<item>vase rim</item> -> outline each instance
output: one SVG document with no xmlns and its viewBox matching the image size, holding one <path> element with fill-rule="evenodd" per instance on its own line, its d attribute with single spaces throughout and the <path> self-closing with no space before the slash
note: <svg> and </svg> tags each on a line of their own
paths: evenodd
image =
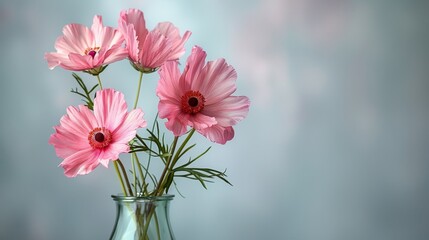
<svg viewBox="0 0 429 240">
<path fill-rule="evenodd" d="M 125 195 L 121 193 L 122 194 L 111 195 L 112 199 L 115 201 L 129 202 L 138 201 L 164 201 L 171 200 L 173 199 L 175 195 L 171 194 L 167 194 L 160 196 L 125 196 Z"/>
</svg>

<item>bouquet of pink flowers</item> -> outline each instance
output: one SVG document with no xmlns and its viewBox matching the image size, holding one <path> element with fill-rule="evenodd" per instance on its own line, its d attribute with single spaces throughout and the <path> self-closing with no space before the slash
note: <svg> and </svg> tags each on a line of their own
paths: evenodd
<svg viewBox="0 0 429 240">
<path fill-rule="evenodd" d="M 190 157 L 185 161 L 179 161 L 196 145 L 188 143 L 195 132 L 200 133 L 212 142 L 224 144 L 235 136 L 233 126 L 246 117 L 250 103 L 246 96 L 232 96 L 236 89 L 235 81 L 237 77 L 236 71 L 222 59 L 206 62 L 206 52 L 200 47 L 194 46 L 181 73 L 179 69 L 179 59 L 185 52 L 184 45 L 192 33 L 187 31 L 181 36 L 178 29 L 170 22 L 159 23 L 152 31 L 147 30 L 142 10 L 131 9 L 121 12 L 117 29 L 103 25 L 101 16 L 95 16 L 91 28 L 78 24 L 68 24 L 63 29 L 63 35 L 56 40 L 55 45 L 56 52 L 46 53 L 45 57 L 51 69 L 59 66 L 67 70 L 86 72 L 96 77 L 98 84 L 88 87 L 83 79 L 74 72 L 73 76 L 80 87 L 71 91 L 84 99 L 84 104 L 77 106 L 70 106 L 48 141 L 54 146 L 57 156 L 63 160 L 59 165 L 64 168 L 66 176 L 73 177 L 90 173 L 100 164 L 106 167 L 113 162 L 125 196 L 160 196 L 167 193 L 176 176 L 199 181 L 203 186 L 214 177 L 229 183 L 224 172 L 208 168 L 193 167 L 193 163 L 206 153 L 210 148 L 194 157 Z M 113 89 L 103 87 L 101 75 L 108 65 L 127 58 L 130 62 L 133 68 L 139 72 L 139 78 L 136 97 L 132 110 L 129 111 L 123 93 Z M 137 131 L 147 126 L 143 110 L 138 107 L 140 88 L 143 75 L 148 73 L 159 72 L 159 80 L 156 90 L 158 100 L 158 114 L 155 119 L 153 126 L 142 133 Z M 167 143 L 158 123 L 159 119 L 166 119 L 164 127 L 175 136 L 171 143 Z M 164 169 L 158 173 L 151 172 L 151 162 L 158 158 Z M 126 171 L 120 153 L 130 153 L 130 170 Z"/>
</svg>

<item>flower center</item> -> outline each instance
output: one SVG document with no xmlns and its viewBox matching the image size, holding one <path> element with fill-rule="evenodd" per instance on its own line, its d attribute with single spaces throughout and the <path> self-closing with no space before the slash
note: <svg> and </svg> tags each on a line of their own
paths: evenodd
<svg viewBox="0 0 429 240">
<path fill-rule="evenodd" d="M 95 57 L 96 51 L 92 50 L 88 52 L 88 56 L 89 54 L 93 59 Z"/>
<path fill-rule="evenodd" d="M 191 91 L 193 90 L 186 92 L 181 98 L 181 108 L 183 112 L 190 114 L 195 114 L 203 110 L 204 108 L 205 99 L 203 95 L 198 91 Z"/>
<path fill-rule="evenodd" d="M 99 132 L 98 132 L 94 135 L 94 139 L 98 142 L 102 143 L 103 142 L 105 138 L 103 133 Z"/>
<path fill-rule="evenodd" d="M 92 48 L 87 48 L 84 53 L 86 55 L 90 55 L 93 59 L 97 53 L 100 49 L 100 47 L 96 47 Z"/>
<path fill-rule="evenodd" d="M 102 128 L 95 128 L 89 133 L 88 138 L 89 144 L 95 149 L 100 149 L 105 147 L 109 145 L 112 139 L 111 133 L 108 129 Z"/>
</svg>

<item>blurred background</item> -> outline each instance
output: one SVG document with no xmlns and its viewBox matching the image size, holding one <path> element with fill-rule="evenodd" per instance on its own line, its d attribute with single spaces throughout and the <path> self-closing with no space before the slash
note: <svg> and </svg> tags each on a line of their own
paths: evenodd
<svg viewBox="0 0 429 240">
<path fill-rule="evenodd" d="M 176 238 L 180 240 L 261 240 L 363 240 L 429 239 L 429 124 L 428 92 L 429 88 L 429 34 L 428 1 L 372 0 L 153 0 L 87 1 L 19 0 L 11 1 L 1 0 L 0 5 L 0 51 L 1 55 L 0 106 L 0 239 L 62 240 L 81 239 L 108 239 L 113 227 L 116 209 L 110 195 L 121 191 L 113 167 L 106 169 L 101 166 L 89 175 L 70 178 L 64 176 L 52 146 L 48 145 L 48 139 L 67 106 L 80 104 L 80 98 L 69 91 L 76 86 L 70 72 L 59 68 L 50 71 L 44 58 L 44 53 L 54 51 L 54 43 L 65 24 L 78 23 L 90 26 L 94 15 L 101 14 L 105 25 L 116 27 L 120 10 L 132 7 L 143 10 L 148 28 L 152 29 L 160 21 L 171 21 L 183 32 L 190 29 L 193 33 L 186 45 L 188 51 L 181 60 L 183 64 L 193 45 L 199 45 L 207 51 L 209 60 L 224 58 L 238 71 L 237 95 L 248 95 L 252 102 L 248 117 L 236 126 L 236 137 L 224 146 L 213 144 L 198 136 L 192 140 L 198 143 L 198 151 L 213 146 L 199 165 L 226 170 L 233 187 L 218 181 L 204 189 L 196 182 L 178 180 L 177 184 L 185 199 L 174 190 L 176 197 L 171 207 L 171 219 Z M 103 85 L 113 87 L 125 93 L 130 103 L 133 99 L 138 76 L 126 60 L 110 65 L 102 75 Z M 149 122 L 156 113 L 155 89 L 158 73 L 145 76 L 141 104 Z M 97 83 L 92 76 L 81 73 L 87 83 Z"/>
</svg>

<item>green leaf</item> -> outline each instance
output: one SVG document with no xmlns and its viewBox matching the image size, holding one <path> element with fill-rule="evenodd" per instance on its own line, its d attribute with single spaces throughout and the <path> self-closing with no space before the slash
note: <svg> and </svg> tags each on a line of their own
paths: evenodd
<svg viewBox="0 0 429 240">
<path fill-rule="evenodd" d="M 84 101 L 86 106 L 90 109 L 93 110 L 93 98 L 91 97 L 91 93 L 95 90 L 98 85 L 99 84 L 94 85 L 89 91 L 85 84 L 83 80 L 75 73 L 72 73 L 72 75 L 80 87 L 83 91 L 83 93 L 79 92 L 80 91 L 76 88 L 77 89 L 72 89 L 71 92 L 76 94 L 84 98 L 83 101 Z"/>
<path fill-rule="evenodd" d="M 172 182 L 173 182 L 174 176 L 174 172 L 170 172 L 169 174 L 168 172 L 167 180 L 165 186 L 166 192 L 167 194 L 170 187 Z"/>
<path fill-rule="evenodd" d="M 214 169 L 206 168 L 193 168 L 183 167 L 179 167 L 175 169 L 174 170 L 175 173 L 183 173 L 174 175 L 177 177 L 183 177 L 194 180 L 198 180 L 202 185 L 204 188 L 208 188 L 207 187 L 205 183 L 208 182 L 212 182 L 211 179 L 217 178 L 225 182 L 230 185 L 233 185 L 225 178 L 227 177 L 225 173 L 227 171 L 222 172 Z"/>
</svg>

